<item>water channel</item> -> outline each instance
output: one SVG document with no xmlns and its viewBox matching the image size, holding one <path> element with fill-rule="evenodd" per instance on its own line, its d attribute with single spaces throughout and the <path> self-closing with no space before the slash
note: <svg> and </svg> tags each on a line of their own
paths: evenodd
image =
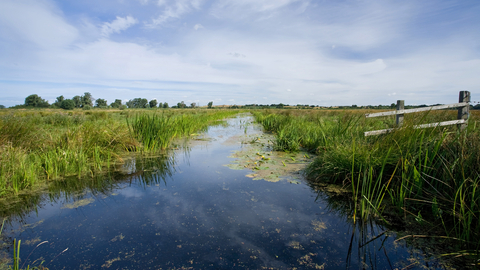
<svg viewBox="0 0 480 270">
<path fill-rule="evenodd" d="M 300 170 L 313 158 L 305 153 L 277 153 L 271 150 L 271 137 L 254 124 L 251 115 L 240 115 L 220 125 L 210 127 L 207 133 L 199 135 L 167 156 L 133 159 L 126 162 L 122 173 L 104 176 L 104 181 L 94 178 L 81 186 L 76 179 L 59 182 L 40 195 L 25 200 L 22 210 L 11 210 L 2 235 L 4 241 L 22 240 L 21 257 L 25 265 L 37 265 L 43 260 L 43 265 L 51 269 L 354 269 L 443 268 L 423 256 L 417 249 L 408 246 L 402 241 L 395 241 L 396 233 L 372 222 L 356 223 L 325 193 L 317 191 L 304 178 Z"/>
</svg>

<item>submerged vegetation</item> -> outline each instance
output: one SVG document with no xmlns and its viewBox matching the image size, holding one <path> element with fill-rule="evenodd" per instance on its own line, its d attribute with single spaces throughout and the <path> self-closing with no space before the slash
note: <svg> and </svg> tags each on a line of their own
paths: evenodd
<svg viewBox="0 0 480 270">
<path fill-rule="evenodd" d="M 160 151 L 170 148 L 174 139 L 189 135 L 196 132 L 204 130 L 216 120 L 222 119 L 238 112 L 221 110 L 190 110 L 139 111 L 133 110 L 94 110 L 90 111 L 76 110 L 65 113 L 55 110 L 3 110 L 0 115 L 0 196 L 5 196 L 11 194 L 17 194 L 23 190 L 41 185 L 52 180 L 73 176 L 81 177 L 104 173 L 117 167 L 130 152 Z"/>
<path fill-rule="evenodd" d="M 405 123 L 403 128 L 391 133 L 379 136 L 365 137 L 363 132 L 379 129 L 395 127 L 394 119 L 389 118 L 365 119 L 365 111 L 304 111 L 266 110 L 253 112 L 257 121 L 276 135 L 275 148 L 284 151 L 297 151 L 301 148 L 317 153 L 317 157 L 307 169 L 308 176 L 315 183 L 333 183 L 344 186 L 351 191 L 352 207 L 351 217 L 355 223 L 373 216 L 387 223 L 402 224 L 424 234 L 407 237 L 429 237 L 450 241 L 454 251 L 446 251 L 445 255 L 469 258 L 474 265 L 479 265 L 480 229 L 480 132 L 477 128 L 479 117 L 475 114 L 471 115 L 468 128 L 460 133 L 455 126 L 444 128 L 414 129 L 412 125 L 455 119 L 457 111 L 445 111 L 405 116 Z"/>
</svg>

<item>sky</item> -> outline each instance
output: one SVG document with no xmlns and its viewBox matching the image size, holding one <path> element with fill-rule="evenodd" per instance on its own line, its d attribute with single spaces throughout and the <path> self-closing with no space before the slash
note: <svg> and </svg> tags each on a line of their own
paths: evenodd
<svg viewBox="0 0 480 270">
<path fill-rule="evenodd" d="M 401 0 L 126 0 L 0 0 L 0 104 L 8 107 L 23 103 L 28 95 L 37 94 L 51 103 L 60 95 L 68 98 L 88 92 L 95 98 L 105 99 L 110 103 L 117 99 L 147 98 L 174 105 L 181 101 L 205 106 L 211 100 L 215 105 L 228 104 L 303 104 L 324 106 L 392 104 L 401 99 L 408 105 L 419 104 L 456 103 L 461 90 L 471 91 L 473 101 L 480 101 L 480 0 Z"/>
</svg>

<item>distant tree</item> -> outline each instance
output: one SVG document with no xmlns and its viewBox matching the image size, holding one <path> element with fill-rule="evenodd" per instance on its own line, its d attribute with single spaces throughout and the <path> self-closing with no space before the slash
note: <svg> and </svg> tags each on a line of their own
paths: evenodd
<svg viewBox="0 0 480 270">
<path fill-rule="evenodd" d="M 122 101 L 119 99 L 115 99 L 115 102 L 114 102 L 109 105 L 113 108 L 118 108 L 122 105 Z"/>
<path fill-rule="evenodd" d="M 0 109 L 5 109 L 5 106 L 4 105 L 0 105 Z"/>
<path fill-rule="evenodd" d="M 158 103 L 158 108 L 163 108 L 163 103 L 159 102 L 161 103 Z"/>
<path fill-rule="evenodd" d="M 60 96 L 56 98 L 56 101 L 51 105 L 54 105 L 61 108 L 61 104 L 65 99 L 63 95 Z"/>
<path fill-rule="evenodd" d="M 197 107 L 196 106 L 196 103 L 194 102 L 192 103 L 191 103 L 190 107 L 193 108 Z"/>
<path fill-rule="evenodd" d="M 208 108 L 212 108 L 213 104 L 213 101 L 210 101 L 208 104 Z"/>
<path fill-rule="evenodd" d="M 99 98 L 100 99 L 96 99 L 95 102 L 95 107 L 107 107 L 107 100 Z"/>
<path fill-rule="evenodd" d="M 148 108 L 149 104 L 148 105 L 148 100 L 144 98 L 136 98 L 132 100 L 130 100 L 125 104 L 129 107 L 127 108 Z"/>
<path fill-rule="evenodd" d="M 71 99 L 63 99 L 65 100 L 61 100 L 63 101 L 61 102 L 59 107 L 66 110 L 73 110 L 75 107 L 75 102 Z"/>
<path fill-rule="evenodd" d="M 46 101 L 37 95 L 35 94 L 29 96 L 25 99 L 25 103 L 24 105 L 28 107 L 49 107 L 48 101 Z"/>
<path fill-rule="evenodd" d="M 93 105 L 93 100 L 94 100 L 92 96 L 89 92 L 85 92 L 84 95 L 83 97 L 82 95 L 82 107 L 87 105 L 92 107 Z"/>
<path fill-rule="evenodd" d="M 180 101 L 182 102 L 178 102 L 176 106 L 178 108 L 185 108 L 188 106 L 183 102 L 185 101 Z"/>
<path fill-rule="evenodd" d="M 163 108 L 169 108 L 169 106 L 167 102 L 163 103 Z"/>
<path fill-rule="evenodd" d="M 78 96 L 75 96 L 71 99 L 73 100 L 75 104 L 75 108 L 81 108 L 82 106 L 82 97 L 77 95 Z"/>
<path fill-rule="evenodd" d="M 157 105 L 157 100 L 155 99 L 151 100 L 149 103 L 149 107 L 151 108 L 155 108 Z"/>
<path fill-rule="evenodd" d="M 141 99 L 140 99 L 138 108 L 148 108 L 149 106 L 148 100 L 145 98 Z"/>
</svg>

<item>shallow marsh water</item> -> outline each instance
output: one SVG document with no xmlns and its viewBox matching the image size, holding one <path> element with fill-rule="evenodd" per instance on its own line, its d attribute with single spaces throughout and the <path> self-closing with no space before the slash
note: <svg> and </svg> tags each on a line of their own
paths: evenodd
<svg viewBox="0 0 480 270">
<path fill-rule="evenodd" d="M 94 178 L 88 185 L 79 185 L 76 190 L 62 190 L 71 180 L 50 187 L 50 192 L 36 197 L 32 210 L 11 215 L 2 236 L 6 242 L 14 238 L 22 240 L 21 257 L 25 265 L 36 265 L 42 260 L 49 269 L 308 269 L 361 269 L 442 268 L 433 261 L 428 262 L 420 252 L 401 241 L 395 242 L 395 233 L 372 222 L 356 224 L 337 206 L 333 206 L 327 195 L 314 191 L 301 174 L 301 170 L 312 157 L 304 153 L 293 154 L 277 153 L 270 148 L 272 138 L 255 125 L 251 116 L 242 115 L 228 120 L 226 125 L 212 126 L 206 134 L 198 135 L 183 148 L 168 156 L 130 160 L 125 166 L 126 173 L 109 177 L 104 183 Z M 49 241 L 36 248 L 43 241 Z"/>
</svg>

